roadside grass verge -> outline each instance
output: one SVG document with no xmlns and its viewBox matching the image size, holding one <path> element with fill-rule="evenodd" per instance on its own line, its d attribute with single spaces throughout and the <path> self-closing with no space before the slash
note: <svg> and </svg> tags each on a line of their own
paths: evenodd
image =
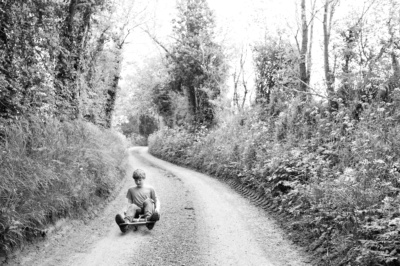
<svg viewBox="0 0 400 266">
<path fill-rule="evenodd" d="M 359 121 L 354 120 L 350 111 L 344 107 L 338 112 L 331 113 L 317 104 L 302 106 L 293 102 L 289 107 L 275 116 L 265 117 L 260 110 L 253 110 L 243 114 L 234 116 L 214 129 L 208 131 L 204 129 L 192 134 L 181 128 L 163 128 L 149 137 L 149 151 L 154 155 L 172 162 L 192 167 L 220 178 L 232 180 L 268 199 L 274 205 L 272 209 L 284 217 L 285 228 L 292 233 L 292 238 L 304 246 L 308 246 L 308 251 L 315 256 L 314 265 L 400 265 L 400 146 L 398 116 L 395 112 L 398 102 L 388 104 L 382 103 L 366 107 Z"/>
<path fill-rule="evenodd" d="M 0 252 L 8 253 L 21 244 L 45 233 L 44 229 L 50 224 L 65 216 L 82 217 L 89 208 L 98 204 L 108 197 L 116 186 L 124 177 L 124 171 L 123 164 L 127 145 L 123 136 L 113 131 L 99 128 L 89 123 L 81 121 L 67 122 L 60 122 L 50 119 L 32 118 L 26 121 L 21 121 L 6 127 L 2 133 L 0 143 Z"/>
</svg>

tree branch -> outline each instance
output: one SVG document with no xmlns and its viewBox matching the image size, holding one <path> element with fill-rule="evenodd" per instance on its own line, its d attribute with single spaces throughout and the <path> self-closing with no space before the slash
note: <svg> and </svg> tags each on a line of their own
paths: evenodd
<svg viewBox="0 0 400 266">
<path fill-rule="evenodd" d="M 320 98 L 328 99 L 328 97 L 321 94 L 315 92 L 315 91 L 312 87 L 305 83 L 299 78 L 296 77 L 296 79 L 302 83 L 302 84 L 306 86 L 311 90 L 314 92 L 307 91 L 303 91 L 292 88 L 290 88 L 286 86 L 281 84 L 283 87 L 296 92 L 302 93 L 306 95 L 312 95 L 322 97 Z"/>
<path fill-rule="evenodd" d="M 154 36 L 146 29 L 144 29 L 142 28 L 143 31 L 148 34 L 149 37 L 158 45 L 175 61 L 177 62 L 178 61 L 177 59 L 165 46 Z"/>
</svg>

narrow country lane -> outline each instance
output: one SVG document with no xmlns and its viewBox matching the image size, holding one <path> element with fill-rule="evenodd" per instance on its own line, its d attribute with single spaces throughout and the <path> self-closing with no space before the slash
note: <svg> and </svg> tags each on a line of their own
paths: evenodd
<svg viewBox="0 0 400 266">
<path fill-rule="evenodd" d="M 284 234 L 267 213 L 256 207 L 225 184 L 208 176 L 158 159 L 148 154 L 146 147 L 130 148 L 128 172 L 125 184 L 118 196 L 94 219 L 85 223 L 71 221 L 63 229 L 49 236 L 48 240 L 38 244 L 19 254 L 18 258 L 13 260 L 11 265 L 149 265 L 274 265 L 279 266 L 290 265 L 297 266 L 308 265 L 306 257 L 285 239 Z M 147 175 L 146 183 L 154 186 L 161 201 L 161 219 L 151 231 L 144 227 L 135 232 L 130 231 L 123 235 L 114 221 L 115 213 L 123 210 L 127 202 L 125 196 L 127 189 L 135 184 L 129 174 L 136 168 L 144 169 Z"/>
</svg>

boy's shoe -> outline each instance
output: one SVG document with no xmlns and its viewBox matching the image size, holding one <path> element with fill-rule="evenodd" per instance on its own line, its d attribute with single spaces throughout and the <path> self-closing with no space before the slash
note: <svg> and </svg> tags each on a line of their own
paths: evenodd
<svg viewBox="0 0 400 266">
<path fill-rule="evenodd" d="M 146 226 L 149 230 L 152 230 L 154 228 L 155 224 L 155 222 L 159 220 L 160 218 L 160 214 L 158 212 L 154 212 L 147 220 L 149 221 L 153 221 L 154 223 L 147 223 Z"/>
<path fill-rule="evenodd" d="M 155 224 L 156 223 L 147 223 L 146 226 L 149 230 L 152 230 L 154 228 Z"/>
<path fill-rule="evenodd" d="M 148 219 L 150 221 L 156 221 L 160 220 L 160 214 L 158 212 L 154 212 Z"/>
<path fill-rule="evenodd" d="M 120 214 L 117 214 L 115 218 L 116 223 L 117 223 L 120 228 L 121 232 L 125 233 L 127 231 L 128 227 L 127 225 L 120 225 L 125 223 L 126 223 L 126 222 Z"/>
<path fill-rule="evenodd" d="M 121 215 L 119 214 L 117 214 L 115 218 L 115 220 L 118 225 L 122 223 L 125 223 L 125 221 Z"/>
</svg>

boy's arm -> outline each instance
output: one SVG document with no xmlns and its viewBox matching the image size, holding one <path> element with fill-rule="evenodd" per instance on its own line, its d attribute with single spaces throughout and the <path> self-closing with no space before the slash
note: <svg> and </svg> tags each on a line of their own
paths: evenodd
<svg viewBox="0 0 400 266">
<path fill-rule="evenodd" d="M 133 202 L 130 191 L 129 189 L 126 196 L 127 200 L 128 198 L 128 203 L 130 204 L 134 203 Z"/>
</svg>

